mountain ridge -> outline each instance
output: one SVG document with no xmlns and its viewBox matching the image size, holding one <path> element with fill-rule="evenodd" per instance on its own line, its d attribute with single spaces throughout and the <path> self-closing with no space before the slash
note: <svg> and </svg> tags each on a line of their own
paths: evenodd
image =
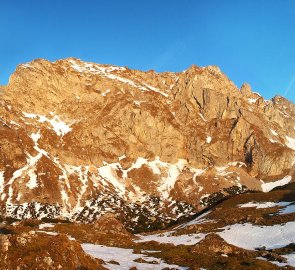
<svg viewBox="0 0 295 270">
<path fill-rule="evenodd" d="M 287 183 L 294 180 L 294 132 L 295 105 L 278 95 L 268 102 L 257 93 L 253 92 L 248 84 L 243 84 L 240 91 L 217 66 L 201 67 L 193 66 L 182 72 L 146 72 L 110 65 L 101 65 L 71 58 L 52 62 L 41 59 L 20 65 L 12 75 L 7 86 L 3 87 L 1 117 L 3 125 L 0 131 L 2 139 L 0 151 L 2 157 L 0 182 L 2 215 L 20 218 L 62 217 L 77 221 L 92 222 L 104 213 L 113 212 L 122 217 L 127 215 L 127 227 L 160 227 L 183 216 L 189 216 L 227 195 L 252 190 L 268 190 L 267 182 Z"/>
</svg>

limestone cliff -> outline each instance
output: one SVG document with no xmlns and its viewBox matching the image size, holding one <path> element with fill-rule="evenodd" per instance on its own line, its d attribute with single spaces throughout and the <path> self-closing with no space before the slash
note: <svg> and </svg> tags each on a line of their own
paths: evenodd
<svg viewBox="0 0 295 270">
<path fill-rule="evenodd" d="M 195 213 L 204 207 L 227 195 L 242 192 L 248 189 L 268 191 L 274 186 L 289 183 L 294 177 L 295 135 L 295 105 L 282 97 L 276 97 L 269 101 L 251 90 L 249 85 L 245 84 L 239 89 L 215 66 L 202 67 L 192 66 L 183 72 L 175 73 L 170 72 L 158 73 L 152 71 L 144 72 L 123 67 L 90 63 L 71 58 L 54 62 L 38 59 L 30 63 L 19 65 L 11 77 L 7 86 L 1 87 L 0 128 L 0 199 L 2 215 L 18 218 L 65 218 L 84 222 L 94 221 L 107 212 L 112 212 L 123 219 L 128 228 L 138 227 L 151 229 Z"/>
</svg>

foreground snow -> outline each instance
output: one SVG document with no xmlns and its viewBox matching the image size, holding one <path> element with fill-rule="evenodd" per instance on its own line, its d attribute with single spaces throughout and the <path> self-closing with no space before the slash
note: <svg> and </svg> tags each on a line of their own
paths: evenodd
<svg viewBox="0 0 295 270">
<path fill-rule="evenodd" d="M 152 257 L 142 254 L 134 254 L 132 249 L 128 249 L 113 247 L 109 247 L 100 245 L 88 244 L 82 244 L 83 250 L 88 254 L 97 258 L 104 260 L 106 263 L 105 267 L 108 269 L 124 270 L 128 270 L 132 267 L 136 267 L 136 269 L 141 270 L 149 270 L 147 269 L 156 270 L 160 270 L 166 268 L 170 268 L 179 269 L 183 270 L 188 268 L 175 265 L 170 265 L 162 261 L 161 259 Z M 134 262 L 138 259 L 142 259 L 149 263 L 144 263 Z M 111 261 L 114 261 L 120 264 L 111 263 Z"/>
<path fill-rule="evenodd" d="M 97 245 L 88 243 L 85 243 L 80 245 L 83 248 L 84 252 L 94 257 L 101 259 L 106 263 L 105 267 L 108 269 L 124 270 L 128 270 L 132 267 L 136 267 L 136 269 L 141 270 L 161 270 L 165 268 L 172 268 L 174 269 L 185 270 L 189 268 L 185 267 L 181 267 L 177 265 L 171 265 L 166 263 L 162 260 L 158 258 L 153 257 L 148 253 L 153 253 L 158 251 L 144 251 L 149 255 L 143 254 L 137 254 L 133 253 L 134 249 L 129 249 L 114 247 L 110 247 L 101 245 Z M 54 232 L 43 231 L 39 230 L 38 232 L 44 233 L 49 235 L 54 236 L 58 235 L 60 233 Z M 40 224 L 39 228 L 50 228 L 52 224 L 46 223 Z M 69 240 L 76 240 L 76 239 L 68 235 Z M 141 260 L 141 258 L 145 262 L 135 262 L 135 260 Z M 120 264 L 113 263 L 115 262 Z"/>
<path fill-rule="evenodd" d="M 257 226 L 249 223 L 241 224 L 236 224 L 224 227 L 224 231 L 218 233 L 225 241 L 229 243 L 238 247 L 250 250 L 254 250 L 259 247 L 264 247 L 267 249 L 271 249 L 283 247 L 295 242 L 295 221 L 288 223 L 270 226 Z M 281 255 L 287 259 L 287 263 L 271 262 L 279 266 L 284 266 L 289 265 L 295 267 L 295 252 L 290 254 L 285 255 Z"/>
<path fill-rule="evenodd" d="M 291 253 L 293 254 L 284 255 L 281 257 L 285 257 L 287 260 L 287 265 L 289 265 L 295 267 L 295 253 Z"/>
<path fill-rule="evenodd" d="M 216 233 L 219 235 L 227 242 L 238 247 L 250 250 L 254 250 L 259 247 L 264 247 L 267 249 L 271 249 L 283 247 L 287 245 L 295 242 L 295 221 L 288 223 L 270 226 L 259 226 L 248 223 L 242 224 L 237 224 L 226 226 L 222 232 Z"/>
<path fill-rule="evenodd" d="M 293 201 L 293 204 L 291 204 L 287 206 L 279 211 L 280 214 L 288 214 L 295 213 L 295 205 Z"/>
<path fill-rule="evenodd" d="M 292 254 L 283 255 L 281 256 L 287 259 L 288 260 L 284 263 L 276 261 L 269 261 L 270 262 L 280 267 L 291 266 L 295 267 L 295 253 L 290 253 Z M 268 261 L 266 258 L 261 257 L 257 257 L 257 259 L 262 259 L 260 260 Z"/>
</svg>

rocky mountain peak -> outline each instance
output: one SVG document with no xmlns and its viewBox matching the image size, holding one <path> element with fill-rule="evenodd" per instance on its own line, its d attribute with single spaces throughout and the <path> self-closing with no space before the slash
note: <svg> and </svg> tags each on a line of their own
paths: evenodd
<svg viewBox="0 0 295 270">
<path fill-rule="evenodd" d="M 52 62 L 40 59 L 18 66 L 1 95 L 0 162 L 0 198 L 2 215 L 18 218 L 60 218 L 85 222 L 93 222 L 111 209 L 117 216 L 128 215 L 123 226 L 138 230 L 164 227 L 178 219 L 195 213 L 228 195 L 251 190 L 268 190 L 274 186 L 292 181 L 294 174 L 295 135 L 294 130 L 294 104 L 279 97 L 267 102 L 246 84 L 239 90 L 232 81 L 215 66 L 203 67 L 193 66 L 183 72 L 161 72 L 132 70 L 125 67 L 92 63 L 73 58 Z"/>
<path fill-rule="evenodd" d="M 243 83 L 242 87 L 241 85 L 241 90 L 240 90 L 242 94 L 242 95 L 247 96 L 251 96 L 252 92 L 252 90 L 251 86 L 247 83 Z"/>
</svg>

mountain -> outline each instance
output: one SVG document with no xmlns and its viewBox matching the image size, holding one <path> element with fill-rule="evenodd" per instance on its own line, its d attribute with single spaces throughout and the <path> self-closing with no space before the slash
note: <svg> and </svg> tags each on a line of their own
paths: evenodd
<svg viewBox="0 0 295 270">
<path fill-rule="evenodd" d="M 182 72 L 170 72 L 158 73 L 152 70 L 146 72 L 109 65 L 101 65 L 70 58 L 53 62 L 41 59 L 19 65 L 10 78 L 8 85 L 1 87 L 0 128 L 0 201 L 2 218 L 51 220 L 55 219 L 86 223 L 93 223 L 106 213 L 113 213 L 130 232 L 149 231 L 166 227 L 189 217 L 229 196 L 248 191 L 267 191 L 294 181 L 295 173 L 295 105 L 279 95 L 269 101 L 251 90 L 249 85 L 244 83 L 240 90 L 215 66 L 201 67 L 193 66 Z"/>
</svg>

